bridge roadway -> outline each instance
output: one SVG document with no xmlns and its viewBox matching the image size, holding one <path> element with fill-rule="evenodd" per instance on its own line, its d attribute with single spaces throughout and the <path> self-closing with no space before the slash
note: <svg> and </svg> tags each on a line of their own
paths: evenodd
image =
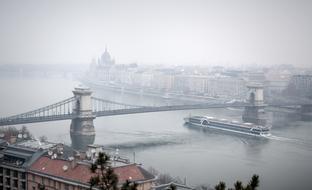
<svg viewBox="0 0 312 190">
<path fill-rule="evenodd" d="M 97 117 L 106 116 L 118 115 L 131 114 L 143 113 L 154 112 L 174 111 L 183 110 L 203 109 L 216 108 L 236 107 L 243 107 L 247 105 L 248 104 L 242 103 L 240 104 L 205 104 L 185 105 L 176 105 L 168 106 L 148 107 L 144 107 L 127 109 L 113 110 L 102 111 L 96 112 L 95 113 Z"/>
<path fill-rule="evenodd" d="M 24 124 L 31 123 L 46 122 L 53 121 L 64 120 L 68 120 L 76 118 L 78 116 L 75 114 L 64 114 L 62 115 L 44 116 L 31 117 L 25 118 L 14 118 L 16 119 L 4 118 L 0 119 L 0 126 L 13 125 Z"/>
<path fill-rule="evenodd" d="M 120 109 L 107 110 L 101 111 L 94 111 L 92 112 L 92 116 L 96 117 L 109 116 L 120 115 L 131 114 L 146 113 L 153 112 L 174 111 L 181 110 L 204 109 L 215 108 L 238 107 L 243 107 L 247 105 L 247 104 L 242 103 L 238 104 L 233 103 L 235 104 L 206 104 L 184 105 L 161 106 L 154 107 L 146 106 L 134 108 Z M 77 114 L 71 113 L 69 114 L 64 114 L 45 116 L 18 117 L 14 116 L 13 117 L 1 118 L 0 121 L 0 126 L 11 125 L 31 123 L 44 122 L 63 120 L 70 120 L 72 119 L 82 117 Z"/>
<path fill-rule="evenodd" d="M 200 109 L 221 108 L 225 108 L 230 107 L 235 108 L 240 108 L 250 105 L 246 103 L 233 103 L 229 104 L 219 103 L 212 104 L 211 102 L 206 104 L 182 105 L 160 106 L 153 107 L 151 106 L 142 106 L 133 108 L 115 109 L 108 109 L 101 111 L 93 111 L 91 116 L 94 117 L 111 116 L 118 115 L 135 114 L 142 113 L 157 112 L 170 111 L 187 110 Z M 43 122 L 55 121 L 62 120 L 71 120 L 76 118 L 80 118 L 84 117 L 72 112 L 67 113 L 59 114 L 48 115 L 38 116 L 20 117 L 20 115 L 13 116 L 0 119 L 0 126 L 12 125 L 32 123 Z M 265 106 L 271 107 L 288 108 L 293 109 L 299 105 L 288 104 L 290 105 L 284 104 L 271 104 Z"/>
</svg>

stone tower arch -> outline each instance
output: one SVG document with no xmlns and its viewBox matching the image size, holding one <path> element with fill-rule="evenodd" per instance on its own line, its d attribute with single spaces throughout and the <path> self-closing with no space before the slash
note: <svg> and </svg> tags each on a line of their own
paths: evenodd
<svg viewBox="0 0 312 190">
<path fill-rule="evenodd" d="M 248 90 L 247 99 L 247 103 L 249 103 L 249 105 L 245 106 L 244 112 L 242 118 L 244 122 L 254 123 L 260 125 L 265 125 L 266 123 L 266 119 L 264 109 L 267 106 L 264 104 L 263 87 L 261 84 L 248 84 L 247 86 Z"/>
</svg>

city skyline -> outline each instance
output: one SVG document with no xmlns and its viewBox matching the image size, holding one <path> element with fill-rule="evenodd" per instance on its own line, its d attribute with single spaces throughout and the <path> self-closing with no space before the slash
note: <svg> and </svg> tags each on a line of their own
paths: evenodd
<svg viewBox="0 0 312 190">
<path fill-rule="evenodd" d="M 271 189 L 278 190 L 311 189 L 312 164 L 312 36 L 312 1 L 308 0 L 109 0 L 27 0 L 0 0 L 0 84 L 1 88 L 0 109 L 0 189 L 37 190 L 85 190 L 89 189 L 140 190 L 201 190 L 224 189 Z"/>
<path fill-rule="evenodd" d="M 231 2 L 227 1 L 133 1 L 94 1 L 90 3 L 82 1 L 27 1 L 0 1 L 0 23 L 2 27 L 0 34 L 0 64 L 20 64 L 24 63 L 41 64 L 73 64 L 77 63 L 88 64 L 103 53 L 106 46 L 117 64 L 125 64 L 135 62 L 142 64 L 177 64 L 239 66 L 244 66 L 254 64 L 262 66 L 281 64 L 290 64 L 302 67 L 310 67 L 312 39 L 309 35 L 312 29 L 312 25 L 310 21 L 312 3 L 308 1 L 240 1 Z"/>
</svg>

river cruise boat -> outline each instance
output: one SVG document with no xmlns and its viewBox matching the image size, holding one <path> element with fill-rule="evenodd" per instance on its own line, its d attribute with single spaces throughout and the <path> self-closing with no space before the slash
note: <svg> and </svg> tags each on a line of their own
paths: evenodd
<svg viewBox="0 0 312 190">
<path fill-rule="evenodd" d="M 241 123 L 237 121 L 229 121 L 225 119 L 217 119 L 213 117 L 203 116 L 190 116 L 185 118 L 184 119 L 186 124 L 193 126 L 199 127 L 204 129 L 207 128 L 215 129 L 220 130 L 226 131 L 243 134 L 257 136 L 263 136 L 265 137 L 270 135 L 270 127 L 257 125 L 250 123 Z"/>
</svg>

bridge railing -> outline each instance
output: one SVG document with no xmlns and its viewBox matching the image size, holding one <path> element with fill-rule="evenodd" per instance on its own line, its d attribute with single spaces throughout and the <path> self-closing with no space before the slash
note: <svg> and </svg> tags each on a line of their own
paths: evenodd
<svg viewBox="0 0 312 190">
<path fill-rule="evenodd" d="M 0 126 L 9 125 L 13 125 L 29 123 L 44 122 L 52 121 L 63 120 L 72 119 L 78 117 L 74 114 L 64 114 L 66 115 L 62 115 L 44 116 L 34 117 L 24 118 L 6 119 L 0 120 Z"/>
<path fill-rule="evenodd" d="M 161 106 L 154 107 L 150 106 L 144 106 L 135 108 L 125 109 L 109 110 L 93 112 L 93 114 L 97 116 L 97 117 L 102 116 L 118 115 L 127 114 L 143 113 L 152 112 L 170 111 L 181 110 L 201 109 L 217 108 L 234 107 L 240 107 L 240 108 L 245 106 L 248 105 L 244 103 L 240 103 L 240 104 L 235 103 L 233 104 L 203 104 L 185 105 L 181 105 Z"/>
<path fill-rule="evenodd" d="M 143 106 L 130 104 L 117 102 L 112 101 L 108 100 L 105 100 L 100 98 L 92 97 L 92 111 L 95 112 L 105 111 L 116 110 L 127 109 L 136 108 L 145 107 Z"/>
<path fill-rule="evenodd" d="M 70 115 L 74 112 L 72 112 L 73 104 L 75 100 L 74 97 L 73 97 L 66 99 L 57 103 L 47 106 L 31 111 L 16 115 L 8 117 L 1 118 L 0 121 L 19 119 L 35 118 L 46 117 L 54 117 L 64 115 Z"/>
</svg>

